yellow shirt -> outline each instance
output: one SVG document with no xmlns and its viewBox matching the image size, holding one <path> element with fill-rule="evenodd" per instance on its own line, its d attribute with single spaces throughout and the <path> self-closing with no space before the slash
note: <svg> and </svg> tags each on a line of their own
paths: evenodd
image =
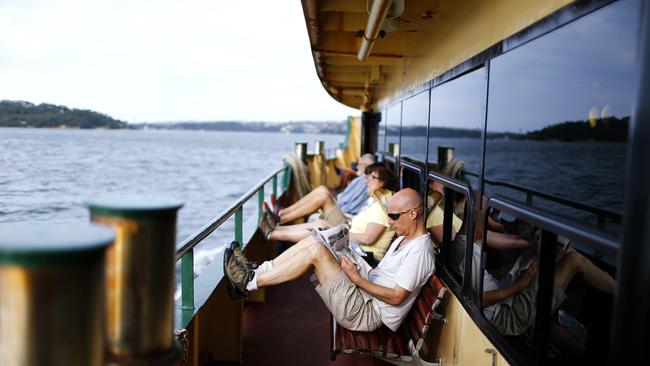
<svg viewBox="0 0 650 366">
<path fill-rule="evenodd" d="M 427 201 L 429 208 L 432 204 L 436 204 L 429 214 L 426 221 L 426 228 L 428 229 L 437 226 L 443 225 L 444 217 L 443 202 L 439 200 L 439 195 L 436 200 L 430 194 Z M 458 231 L 462 225 L 462 219 L 458 218 L 455 214 L 452 214 L 452 223 L 454 227 L 455 231 Z"/>
<path fill-rule="evenodd" d="M 384 206 L 393 194 L 393 192 L 386 190 L 382 190 L 376 193 L 376 198 L 373 198 L 373 202 L 352 219 L 350 233 L 361 233 L 365 232 L 368 223 L 374 223 L 382 225 L 386 227 L 383 233 L 377 241 L 372 245 L 359 245 L 364 251 L 373 253 L 375 259 L 381 260 L 388 249 L 391 243 L 395 233 L 389 226 L 387 214 Z"/>
</svg>

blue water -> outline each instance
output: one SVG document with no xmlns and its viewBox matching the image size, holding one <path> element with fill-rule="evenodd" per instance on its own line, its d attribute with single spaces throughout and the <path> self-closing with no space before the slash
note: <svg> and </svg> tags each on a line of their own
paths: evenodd
<svg viewBox="0 0 650 366">
<path fill-rule="evenodd" d="M 46 221 L 53 222 L 86 222 L 89 214 L 84 206 L 85 200 L 108 193 L 134 193 L 168 197 L 185 202 L 178 219 L 177 242 L 185 239 L 215 217 L 272 171 L 280 167 L 283 156 L 293 151 L 295 142 L 308 142 L 311 151 L 316 140 L 324 140 L 327 147 L 334 147 L 344 140 L 344 135 L 316 135 L 298 134 L 186 131 L 18 129 L 0 128 L 0 222 Z M 506 181 L 620 213 L 623 207 L 625 144 L 506 141 L 487 141 L 486 175 L 489 179 Z M 432 145 L 455 146 L 455 156 L 465 161 L 467 170 L 479 172 L 481 147 L 478 139 L 433 139 Z M 222 245 L 233 238 L 233 222 L 232 218 L 197 250 L 199 266 L 202 253 L 208 253 L 207 258 L 213 257 Z M 418 146 L 425 146 L 425 138 L 412 138 L 403 145 L 402 154 L 422 154 L 422 149 L 411 150 Z M 257 214 L 257 199 L 253 198 L 244 208 L 244 217 L 254 219 Z M 594 222 L 594 218 L 562 208 L 556 211 Z M 271 191 L 270 183 L 264 188 L 267 193 Z M 517 194 L 494 188 L 513 196 Z"/>
<path fill-rule="evenodd" d="M 327 135 L 186 131 L 18 129 L 0 128 L 0 222 L 46 221 L 53 222 L 86 222 L 89 216 L 83 201 L 109 193 L 147 194 L 171 198 L 185 202 L 178 216 L 177 241 L 185 239 L 215 217 L 272 171 L 282 166 L 282 157 L 294 151 L 294 142 L 307 142 L 311 151 L 316 140 L 325 140 L 326 147 L 334 147 L 344 140 L 345 135 Z M 234 224 L 231 220 L 213 235 L 219 241 L 224 242 L 232 239 Z M 244 217 L 257 216 L 257 199 L 253 198 L 252 202 L 244 207 Z M 267 194 L 272 189 L 270 183 L 266 188 Z M 215 250 L 214 244 L 205 249 Z"/>
</svg>

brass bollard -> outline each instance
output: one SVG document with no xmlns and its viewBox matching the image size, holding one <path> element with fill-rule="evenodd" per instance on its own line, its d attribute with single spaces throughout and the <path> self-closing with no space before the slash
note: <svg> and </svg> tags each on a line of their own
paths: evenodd
<svg viewBox="0 0 650 366">
<path fill-rule="evenodd" d="M 104 364 L 104 306 L 105 302 L 104 279 L 105 249 L 114 239 L 114 233 L 106 228 L 86 223 L 78 224 L 15 223 L 11 224 L 0 224 L 0 365 L 30 366 L 34 365 L 91 366 Z"/>
<path fill-rule="evenodd" d="M 400 148 L 399 143 L 389 143 L 388 146 L 388 153 L 393 156 L 395 157 L 399 157 L 400 153 Z"/>
<path fill-rule="evenodd" d="M 321 140 L 316 140 L 315 142 L 314 151 L 314 155 L 324 155 L 325 151 L 325 142 Z"/>
<path fill-rule="evenodd" d="M 115 244 L 107 251 L 106 276 L 107 304 L 106 308 L 107 330 L 107 365 L 148 365 L 173 364 L 178 357 L 178 350 L 174 340 L 174 312 L 176 215 L 182 204 L 176 201 L 134 196 L 107 196 L 86 202 L 91 214 L 91 221 L 114 228 L 117 234 Z"/>
<path fill-rule="evenodd" d="M 454 148 L 452 147 L 439 146 L 437 147 L 438 153 L 438 165 L 439 169 L 443 168 L 453 159 L 454 155 Z"/>
<path fill-rule="evenodd" d="M 307 164 L 307 143 L 295 143 L 295 153 L 301 160 L 304 164 Z"/>
<path fill-rule="evenodd" d="M 325 146 L 325 142 L 321 140 L 315 140 L 314 152 L 320 173 L 318 179 L 319 185 L 325 185 L 326 181 L 326 167 Z"/>
</svg>

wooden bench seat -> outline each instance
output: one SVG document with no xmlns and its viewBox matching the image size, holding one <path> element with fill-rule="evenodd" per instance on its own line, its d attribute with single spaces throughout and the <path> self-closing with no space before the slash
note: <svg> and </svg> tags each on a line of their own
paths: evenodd
<svg viewBox="0 0 650 366">
<path fill-rule="evenodd" d="M 431 325 L 434 320 L 446 322 L 445 317 L 436 311 L 443 299 L 447 290 L 435 273 L 421 290 L 406 318 L 396 333 L 384 326 L 372 332 L 349 331 L 332 320 L 331 339 L 331 356 L 333 361 L 338 354 L 364 354 L 381 358 L 393 363 L 422 363 L 419 357 L 419 352 L 429 331 Z M 416 357 L 419 362 L 413 362 Z"/>
</svg>

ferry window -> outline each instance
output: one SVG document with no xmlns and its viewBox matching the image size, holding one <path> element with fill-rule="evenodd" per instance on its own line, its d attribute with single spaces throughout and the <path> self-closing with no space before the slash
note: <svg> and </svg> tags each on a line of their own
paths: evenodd
<svg viewBox="0 0 650 366">
<path fill-rule="evenodd" d="M 612 304 L 615 281 L 612 275 L 615 271 L 613 267 L 582 251 L 569 239 L 552 232 L 542 230 L 527 222 L 519 220 L 509 223 L 493 220 L 480 240 L 475 241 L 473 264 L 479 259 L 482 245 L 484 252 L 482 275 L 482 303 L 483 313 L 501 335 L 508 337 L 512 344 L 519 345 L 514 349 L 528 356 L 536 339 L 534 325 L 540 315 L 536 313 L 536 303 L 541 297 L 537 296 L 540 285 L 539 276 L 542 265 L 552 269 L 554 279 L 547 291 L 540 293 L 550 301 L 549 314 L 539 321 L 547 327 L 550 335 L 546 359 L 559 364 L 580 363 L 592 361 L 598 362 L 608 358 L 609 321 L 612 311 Z M 540 263 L 542 247 L 550 250 L 549 263 Z M 509 233 L 500 233 L 495 226 L 504 224 Z M 481 269 L 472 267 L 475 274 Z"/>
<path fill-rule="evenodd" d="M 482 148 L 481 131 L 484 125 L 485 115 L 485 105 L 487 86 L 485 68 L 480 68 L 458 78 L 445 83 L 431 90 L 431 114 L 429 126 L 429 137 L 428 146 L 429 152 L 428 163 L 437 163 L 439 158 L 438 148 L 453 148 L 452 153 L 455 158 L 463 161 L 464 165 L 465 176 L 474 188 L 478 188 L 478 175 L 480 171 Z"/>
<path fill-rule="evenodd" d="M 401 121 L 401 103 L 398 103 L 388 108 L 387 112 L 386 131 L 386 152 L 390 153 L 392 144 L 396 144 L 399 149 L 399 137 Z"/>
<path fill-rule="evenodd" d="M 386 139 L 386 127 L 388 122 L 387 109 L 382 110 L 382 122 L 378 127 L 378 151 L 383 152 L 387 152 Z"/>
<path fill-rule="evenodd" d="M 406 156 L 424 163 L 426 160 L 426 139 L 428 122 L 429 98 L 429 90 L 416 95 L 408 99 L 403 101 L 403 105 L 401 131 L 401 139 L 400 143 L 402 156 Z"/>
<path fill-rule="evenodd" d="M 428 181 L 426 205 L 427 207 L 426 228 L 430 235 L 435 246 L 440 253 L 439 259 L 444 264 L 443 268 L 457 283 L 449 285 L 456 287 L 459 292 L 462 284 L 464 275 L 465 241 L 468 227 L 465 219 L 466 205 L 466 196 L 462 194 L 449 189 L 445 190 L 442 184 L 438 183 L 430 179 Z M 451 224 L 451 230 L 449 234 L 450 242 L 444 242 L 444 214 L 447 201 L 451 201 L 450 207 L 452 207 Z"/>
<path fill-rule="evenodd" d="M 640 1 L 620 1 L 607 6 L 492 60 L 490 66 L 490 82 L 485 165 L 485 189 L 488 194 L 499 192 L 529 203 L 614 232 L 618 231 L 623 202 L 627 135 L 635 78 L 635 53 L 639 23 Z M 533 192 L 528 194 L 511 184 L 560 198 L 541 198 Z"/>
</svg>

